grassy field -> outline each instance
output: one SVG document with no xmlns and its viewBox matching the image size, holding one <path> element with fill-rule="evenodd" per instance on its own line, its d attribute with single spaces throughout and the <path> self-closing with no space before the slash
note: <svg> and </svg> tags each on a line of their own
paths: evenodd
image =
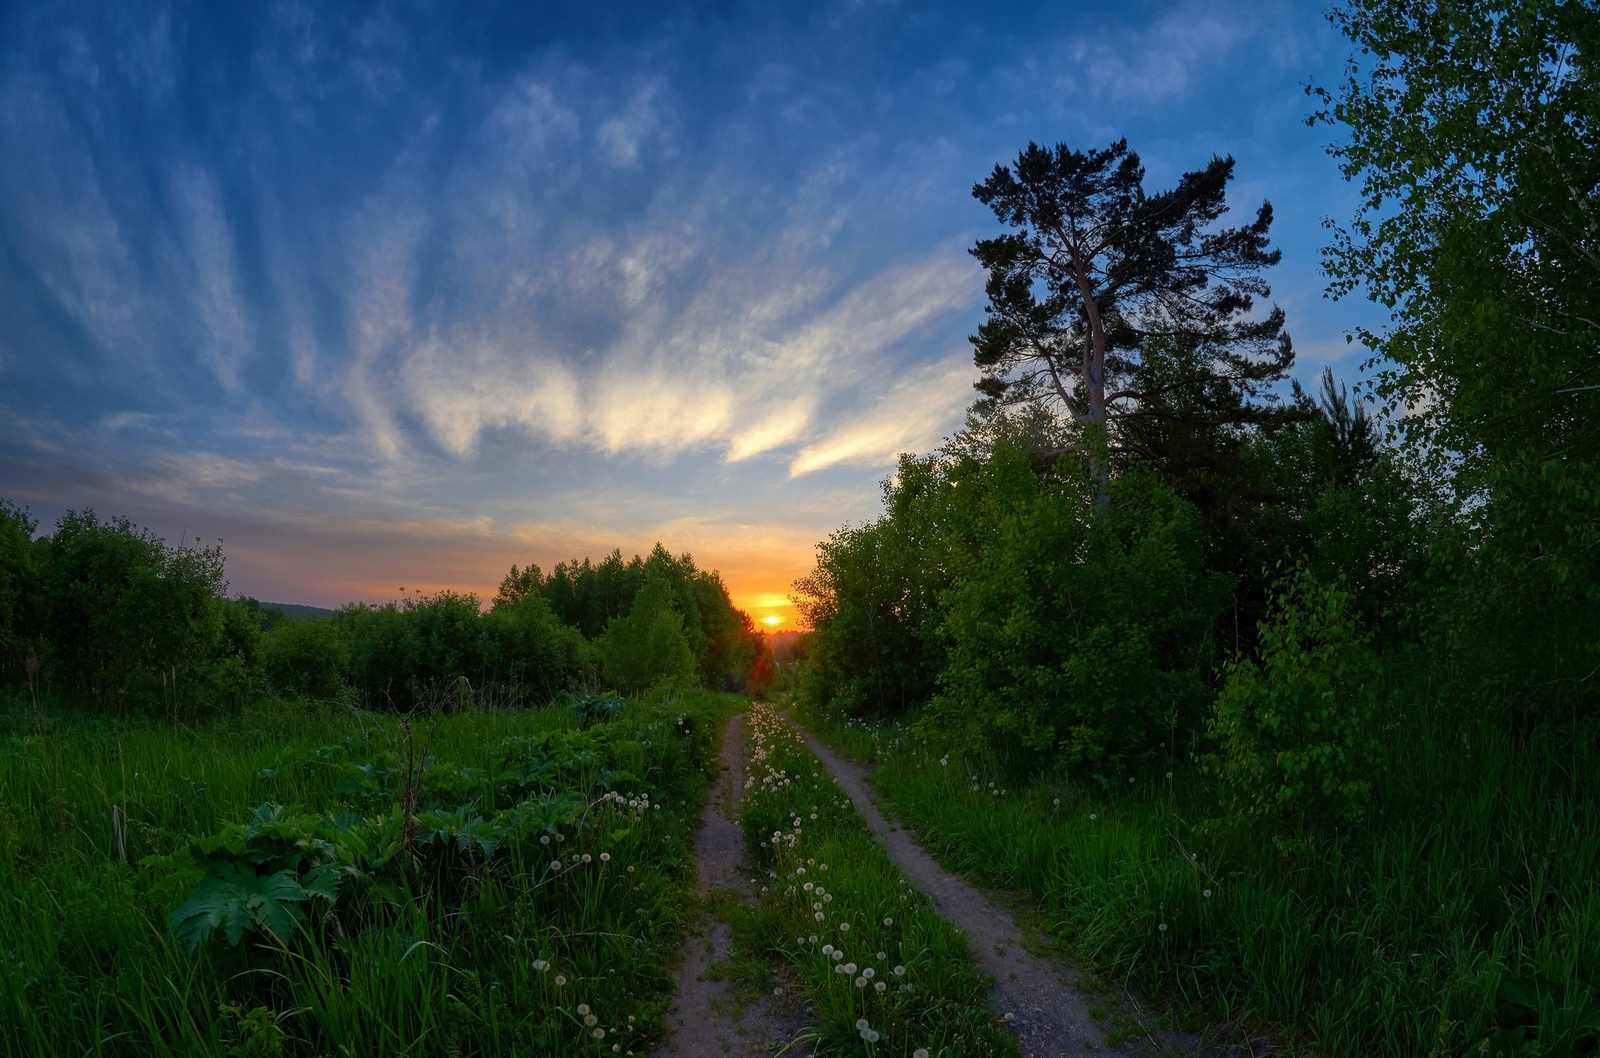
<svg viewBox="0 0 1600 1058">
<path fill-rule="evenodd" d="M 1210 781 L 1175 753 L 1171 769 L 1113 788 L 1012 775 L 989 753 L 928 744 L 904 727 L 806 720 L 847 753 L 876 762 L 875 784 L 944 864 L 979 881 L 1025 894 L 1067 949 L 1108 977 L 1166 996 L 1180 1009 L 1212 1019 L 1264 1019 L 1301 1050 L 1330 1055 L 1462 1055 L 1492 1039 L 1490 1052 L 1521 1055 L 1583 1053 L 1600 1015 L 1600 753 L 1591 732 L 1513 742 L 1494 726 L 1444 721 L 1417 706 L 1397 711 L 1388 729 L 1374 804 L 1386 806 L 1382 815 L 1340 838 L 1285 854 L 1256 832 L 1224 825 Z"/>
<path fill-rule="evenodd" d="M 817 1011 L 817 1043 L 827 1054 L 944 1057 L 1015 1056 L 1015 1040 L 998 1026 L 966 941 L 911 887 L 815 758 L 769 705 L 757 704 L 749 712 L 753 748 L 742 822 L 751 858 L 767 875 L 759 897 L 762 920 L 771 947 L 790 963 Z"/>
<path fill-rule="evenodd" d="M 110 721 L 80 714 L 39 715 L 20 699 L 0 700 L 0 971 L 0 1052 L 9 1055 L 329 1055 L 534 1053 L 556 1055 L 630 1053 L 658 1030 L 671 985 L 669 967 L 681 937 L 692 872 L 689 846 L 722 722 L 743 700 L 697 693 L 628 704 L 600 699 L 537 711 L 452 714 L 403 723 L 390 716 L 271 701 L 204 728 Z"/>
</svg>

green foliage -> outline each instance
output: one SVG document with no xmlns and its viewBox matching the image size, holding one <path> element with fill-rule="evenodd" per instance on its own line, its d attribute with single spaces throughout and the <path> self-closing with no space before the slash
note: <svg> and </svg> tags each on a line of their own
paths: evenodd
<svg viewBox="0 0 1600 1058">
<path fill-rule="evenodd" d="M 38 523 L 26 509 L 0 497 L 0 671 L 21 669 L 28 653 L 40 649 L 39 637 L 42 630 L 42 591 L 44 574 L 33 538 Z"/>
<path fill-rule="evenodd" d="M 534 593 L 509 601 L 497 599 L 493 607 L 482 619 L 480 645 L 483 674 L 492 678 L 511 681 L 530 690 L 539 699 L 549 699 L 588 674 L 593 666 L 590 648 L 578 630 L 562 624 L 556 619 L 542 595 Z"/>
<path fill-rule="evenodd" d="M 1455 496 L 1461 539 L 1447 541 L 1438 558 L 1436 644 L 1464 658 L 1473 683 L 1536 687 L 1540 713 L 1595 708 L 1592 680 L 1600 628 L 1600 396 L 1600 262 L 1594 240 L 1600 203 L 1600 18 L 1587 0 L 1414 4 L 1391 0 L 1354 0 L 1335 11 L 1333 21 L 1359 49 L 1337 91 L 1321 90 L 1322 119 L 1340 126 L 1347 138 L 1333 149 L 1347 177 L 1361 184 L 1363 206 L 1327 252 L 1336 295 L 1361 290 L 1392 313 L 1385 332 L 1358 335 L 1376 354 L 1377 386 L 1409 448 Z"/>
<path fill-rule="evenodd" d="M 151 708 L 195 707 L 209 665 L 227 656 L 231 645 L 224 636 L 223 558 L 219 547 L 169 547 L 159 538 L 124 519 L 98 520 L 91 510 L 64 514 L 52 539 L 50 572 L 46 590 L 47 631 L 59 674 L 106 706 L 136 705 Z"/>
<path fill-rule="evenodd" d="M 264 876 L 248 864 L 221 863 L 168 918 L 173 935 L 193 950 L 206 941 L 215 930 L 222 929 L 231 945 L 238 945 L 247 930 L 259 930 L 281 945 L 305 920 L 299 905 L 316 895 L 332 902 L 333 886 L 320 883 L 332 873 L 328 872 L 304 885 L 292 870 L 283 870 Z"/>
<path fill-rule="evenodd" d="M 367 702 L 407 706 L 412 703 L 414 682 L 423 651 L 422 639 L 406 608 L 391 603 L 383 606 L 354 605 L 341 611 L 347 637 L 348 663 L 351 682 Z"/>
<path fill-rule="evenodd" d="M 1600 943 L 1600 743 L 1586 728 L 1552 739 L 1511 738 L 1485 717 L 1463 717 L 1436 701 L 1438 668 L 1389 672 L 1391 712 L 1379 730 L 1368 821 L 1282 853 L 1265 826 L 1232 826 L 1217 778 L 1184 766 L 1184 748 L 1172 749 L 1171 778 L 1115 784 L 1067 781 L 1049 770 L 1023 785 L 988 747 L 927 739 L 915 723 L 855 723 L 829 731 L 829 741 L 849 741 L 872 758 L 876 790 L 947 868 L 1019 897 L 1040 910 L 1040 926 L 1077 963 L 1106 979 L 1130 983 L 1146 1001 L 1168 999 L 1180 1017 L 1203 1014 L 1227 1025 L 1254 1024 L 1284 1052 L 1382 1057 L 1476 1056 L 1479 1043 L 1502 1030 L 1585 1046 L 1576 1032 L 1593 996 L 1590 962 Z M 1506 991 L 1501 982 L 1522 982 L 1526 991 Z M 1522 1054 L 1542 1054 L 1536 1041 Z"/>
<path fill-rule="evenodd" d="M 674 610 L 671 585 L 664 579 L 650 578 L 636 595 L 628 615 L 611 620 L 596 645 L 606 681 L 623 693 L 636 693 L 662 682 L 680 683 L 692 680 L 695 674 L 695 657 L 684 634 L 684 618 Z"/>
<path fill-rule="evenodd" d="M 586 559 L 558 563 L 546 578 L 535 565 L 519 571 L 515 565 L 502 584 L 498 601 L 511 602 L 535 593 L 542 595 L 559 621 L 580 631 L 589 641 L 599 640 L 614 620 L 628 615 L 639 593 L 651 579 L 664 583 L 674 611 L 682 618 L 681 633 L 691 649 L 699 682 L 706 687 L 733 690 L 747 689 L 763 641 L 746 614 L 735 608 L 718 573 L 700 570 L 688 554 L 673 556 L 658 543 L 648 556 L 624 561 L 618 550 L 596 563 Z"/>
<path fill-rule="evenodd" d="M 1206 767 L 1220 778 L 1231 809 L 1245 818 L 1279 824 L 1297 833 L 1353 823 L 1366 815 L 1380 760 L 1378 749 L 1380 663 L 1357 626 L 1355 597 L 1343 587 L 1321 583 L 1302 567 L 1280 581 L 1268 620 L 1260 628 L 1259 661 L 1239 657 L 1231 664 L 1209 728 L 1218 748 Z"/>
<path fill-rule="evenodd" d="M 690 843 L 722 719 L 740 703 L 690 691 L 668 703 L 636 702 L 581 731 L 568 709 L 475 712 L 436 716 L 411 728 L 384 716 L 299 703 L 255 704 L 237 716 L 176 726 L 151 718 L 118 719 L 72 711 L 46 715 L 47 739 L 38 739 L 32 708 L 0 694 L 0 936 L 0 1049 L 22 1054 L 531 1054 L 573 1056 L 650 1049 L 662 1024 L 693 875 Z M 579 1002 L 594 1007 L 608 1036 L 599 1044 L 572 1014 Z"/>
<path fill-rule="evenodd" d="M 303 618 L 281 621 L 262 636 L 260 650 L 264 674 L 270 685 L 281 693 L 329 698 L 337 696 L 345 686 L 347 663 L 346 626 L 332 619 Z"/>
<path fill-rule="evenodd" d="M 999 450 L 985 469 L 988 508 L 975 532 L 986 544 L 958 573 L 947 597 L 948 613 L 942 629 L 949 656 L 931 712 L 950 726 L 1055 756 L 1074 769 L 1118 772 L 1149 757 L 1163 739 L 1194 726 L 1205 700 L 1205 675 L 1211 655 L 1210 625 L 1225 600 L 1226 587 L 1201 567 L 1195 511 L 1145 474 L 1126 474 L 1112 481 L 1108 509 L 1097 515 L 1096 489 L 1086 473 L 1041 481 L 1019 453 Z"/>
<path fill-rule="evenodd" d="M 1508 976 L 1501 980 L 1498 997 L 1502 1019 L 1493 1032 L 1466 1048 L 1465 1055 L 1486 1058 L 1575 1058 L 1600 1052 L 1600 951 L 1596 952 L 1572 980 L 1554 980 L 1546 976 Z"/>
<path fill-rule="evenodd" d="M 1324 583 L 1340 581 L 1349 587 L 1366 627 L 1385 631 L 1392 637 L 1414 637 L 1418 615 L 1427 592 L 1428 551 L 1439 530 L 1440 495 L 1423 484 L 1426 475 L 1401 453 L 1384 445 L 1364 405 L 1335 382 L 1331 370 L 1323 373 L 1321 394 L 1315 406 L 1305 399 L 1308 416 L 1270 437 L 1258 438 L 1248 447 L 1246 477 L 1273 501 L 1261 510 L 1249 555 L 1255 565 L 1243 618 L 1252 628 L 1265 614 L 1269 571 L 1276 565 L 1302 564 Z"/>
</svg>

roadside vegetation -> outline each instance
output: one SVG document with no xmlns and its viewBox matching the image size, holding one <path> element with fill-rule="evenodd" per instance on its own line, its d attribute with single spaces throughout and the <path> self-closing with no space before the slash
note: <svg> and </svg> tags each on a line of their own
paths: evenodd
<svg viewBox="0 0 1600 1058">
<path fill-rule="evenodd" d="M 829 1054 L 944 1056 L 1015 1056 L 1016 1040 L 1000 1028 L 966 942 L 904 878 L 823 767 L 770 705 L 757 703 L 748 712 L 752 747 L 742 820 L 750 861 L 766 879 L 760 888 L 758 917 L 743 928 L 746 934 L 763 930 L 765 944 L 791 966 L 816 1012 L 816 1044 Z"/>
<path fill-rule="evenodd" d="M 661 1034 L 693 885 L 692 838 L 723 723 L 762 682 L 764 644 L 714 575 L 658 547 L 649 557 L 513 570 L 492 604 L 452 591 L 295 618 L 249 599 L 227 598 L 221 547 L 169 543 L 127 521 L 71 511 L 46 535 L 23 509 L 0 500 L 0 891 L 0 1054 L 38 1055 L 623 1054 L 644 1049 Z"/>
<path fill-rule="evenodd" d="M 722 722 L 744 699 L 701 692 L 675 692 L 632 703 L 600 695 L 537 711 L 461 712 L 410 718 L 264 701 L 238 715 L 194 726 L 52 714 L 41 734 L 24 703 L 10 699 L 0 760 L 0 948 L 7 963 L 0 979 L 0 1051 L 9 1054 L 162 1054 L 627 1053 L 660 1032 L 693 874 L 690 844 Z"/>
<path fill-rule="evenodd" d="M 1412 5 L 1356 0 L 1331 16 L 1357 49 L 1345 83 L 1311 94 L 1365 205 L 1334 232 L 1327 258 L 1334 296 L 1363 292 L 1391 314 L 1386 330 L 1353 334 L 1375 355 L 1356 394 L 1327 371 L 1312 393 L 1290 383 L 1286 316 L 1268 304 L 1270 205 L 1226 226 L 1233 161 L 1222 157 L 1155 190 L 1125 142 L 1088 150 L 1031 144 L 973 189 L 1004 229 L 972 250 L 989 274 L 987 314 L 973 341 L 982 394 L 964 428 L 935 453 L 902 457 L 878 519 L 834 533 L 796 590 L 812 632 L 798 647 L 798 699 L 817 728 L 877 762 L 878 787 L 950 866 L 1027 895 L 1055 936 L 1095 968 L 1211 1018 L 1270 1022 L 1298 1050 L 1329 1055 L 1569 1055 L 1600 1048 L 1600 428 L 1596 150 L 1600 22 L 1591 3 Z"/>
</svg>

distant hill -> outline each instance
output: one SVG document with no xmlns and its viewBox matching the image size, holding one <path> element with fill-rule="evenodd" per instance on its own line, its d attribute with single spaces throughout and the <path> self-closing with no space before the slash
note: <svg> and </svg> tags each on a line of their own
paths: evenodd
<svg viewBox="0 0 1600 1058">
<path fill-rule="evenodd" d="M 300 604 L 294 604 L 264 601 L 260 604 L 263 608 L 270 607 L 280 610 L 287 617 L 291 618 L 314 617 L 332 617 L 336 611 L 332 609 Z"/>
</svg>

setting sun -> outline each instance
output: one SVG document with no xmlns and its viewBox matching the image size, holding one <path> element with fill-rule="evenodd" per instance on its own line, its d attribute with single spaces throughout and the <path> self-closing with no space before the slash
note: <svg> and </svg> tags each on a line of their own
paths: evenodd
<svg viewBox="0 0 1600 1058">
<path fill-rule="evenodd" d="M 768 615 L 761 620 L 768 626 L 776 626 L 782 622 L 782 618 L 777 615 Z"/>
</svg>

